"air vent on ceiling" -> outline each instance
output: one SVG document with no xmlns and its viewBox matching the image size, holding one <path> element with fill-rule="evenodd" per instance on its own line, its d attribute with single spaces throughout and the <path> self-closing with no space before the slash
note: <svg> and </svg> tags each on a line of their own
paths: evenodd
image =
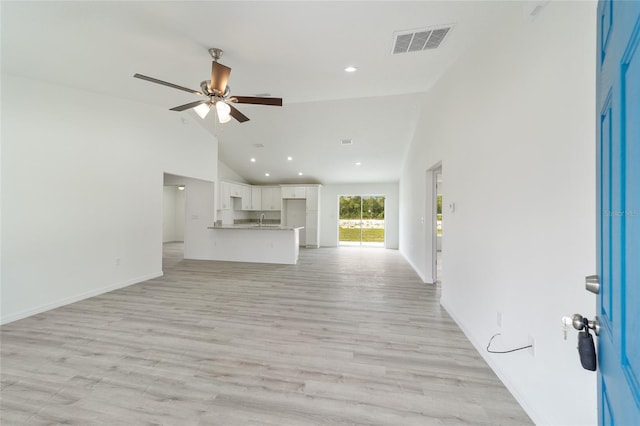
<svg viewBox="0 0 640 426">
<path fill-rule="evenodd" d="M 353 143 L 352 139 L 342 139 L 341 142 L 342 145 L 351 145 Z"/>
<path fill-rule="evenodd" d="M 252 145 L 256 148 L 264 148 L 264 144 L 260 143 L 255 143 Z"/>
<path fill-rule="evenodd" d="M 445 26 L 432 27 L 416 30 L 394 32 L 394 40 L 392 54 L 412 52 L 435 49 L 440 46 L 454 25 L 450 24 Z"/>
</svg>

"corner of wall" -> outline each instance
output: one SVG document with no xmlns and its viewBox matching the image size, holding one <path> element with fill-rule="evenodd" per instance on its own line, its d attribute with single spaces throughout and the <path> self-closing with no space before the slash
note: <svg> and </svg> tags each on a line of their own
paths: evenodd
<svg viewBox="0 0 640 426">
<path fill-rule="evenodd" d="M 538 412 L 529 402 L 524 393 L 510 378 L 509 374 L 503 371 L 499 364 L 495 362 L 486 351 L 485 345 L 479 342 L 466 326 L 459 318 L 452 306 L 451 307 L 443 297 L 439 303 L 447 313 L 454 321 L 462 331 L 480 355 L 490 367 L 524 410 L 536 425 L 551 425 L 552 423 Z"/>
</svg>

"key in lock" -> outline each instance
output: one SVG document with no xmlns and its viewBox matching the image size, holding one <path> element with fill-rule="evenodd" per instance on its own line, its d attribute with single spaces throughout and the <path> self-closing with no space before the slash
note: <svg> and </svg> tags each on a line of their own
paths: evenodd
<svg viewBox="0 0 640 426">
<path fill-rule="evenodd" d="M 574 314 L 572 318 L 572 323 L 575 329 L 579 330 L 578 337 L 578 348 L 577 346 L 582 367 L 587 370 L 592 371 L 596 371 L 597 365 L 597 359 L 594 340 L 589 331 L 591 328 L 597 336 L 599 330 L 597 320 L 591 321 L 579 314 Z"/>
</svg>

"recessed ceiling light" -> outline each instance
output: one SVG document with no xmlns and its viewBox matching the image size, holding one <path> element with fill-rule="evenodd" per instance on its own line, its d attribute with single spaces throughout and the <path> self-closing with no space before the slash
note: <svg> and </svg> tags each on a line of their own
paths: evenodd
<svg viewBox="0 0 640 426">
<path fill-rule="evenodd" d="M 292 161 L 294 159 L 290 156 L 288 156 L 287 159 L 288 161 Z"/>
<path fill-rule="evenodd" d="M 256 159 L 255 158 L 251 158 L 250 161 L 252 162 L 256 162 Z"/>
<path fill-rule="evenodd" d="M 270 173 L 266 172 L 268 173 L 265 173 L 265 176 L 268 176 L 266 177 L 270 176 Z"/>
<path fill-rule="evenodd" d="M 299 172 L 298 175 L 301 176 L 304 174 L 301 172 Z"/>
<path fill-rule="evenodd" d="M 361 164 L 361 162 L 356 162 L 355 164 L 356 166 L 360 166 Z"/>
<path fill-rule="evenodd" d="M 353 66 L 349 66 L 345 68 L 344 71 L 349 73 L 353 73 L 353 72 L 357 71 L 357 67 Z"/>
</svg>

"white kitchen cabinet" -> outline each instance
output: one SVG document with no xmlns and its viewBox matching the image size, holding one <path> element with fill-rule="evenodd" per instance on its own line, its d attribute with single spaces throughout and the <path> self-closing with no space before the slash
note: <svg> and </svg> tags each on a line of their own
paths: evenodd
<svg viewBox="0 0 640 426">
<path fill-rule="evenodd" d="M 231 209 L 230 190 L 230 183 L 222 181 L 219 183 L 218 200 L 218 210 L 227 210 Z"/>
<path fill-rule="evenodd" d="M 262 211 L 280 211 L 282 202 L 281 193 L 280 187 L 262 187 L 262 191 L 261 208 Z"/>
<path fill-rule="evenodd" d="M 319 186 L 315 186 L 311 187 L 306 187 L 306 210 L 319 210 L 320 188 Z"/>
<path fill-rule="evenodd" d="M 282 202 L 281 193 L 281 188 L 279 187 L 274 187 L 272 195 L 272 200 L 273 210 L 281 211 Z"/>
<path fill-rule="evenodd" d="M 252 210 L 252 193 L 251 186 L 247 185 L 242 185 L 242 193 L 241 202 L 242 210 Z"/>
<path fill-rule="evenodd" d="M 306 187 L 290 186 L 282 186 L 281 191 L 282 199 L 306 199 Z"/>
<path fill-rule="evenodd" d="M 305 242 L 307 247 L 312 248 L 319 248 L 320 244 L 320 209 L 319 211 L 320 202 L 321 186 L 318 185 L 306 187 L 306 212 L 305 235 Z"/>
<path fill-rule="evenodd" d="M 305 243 L 307 247 L 314 248 L 319 248 L 319 211 L 306 211 L 305 237 Z"/>
<path fill-rule="evenodd" d="M 250 187 L 251 191 L 251 210 L 258 211 L 262 209 L 262 188 L 259 186 L 252 186 Z"/>
<path fill-rule="evenodd" d="M 232 197 L 241 198 L 243 194 L 243 185 L 234 183 L 229 184 L 230 190 L 230 196 Z"/>
</svg>

